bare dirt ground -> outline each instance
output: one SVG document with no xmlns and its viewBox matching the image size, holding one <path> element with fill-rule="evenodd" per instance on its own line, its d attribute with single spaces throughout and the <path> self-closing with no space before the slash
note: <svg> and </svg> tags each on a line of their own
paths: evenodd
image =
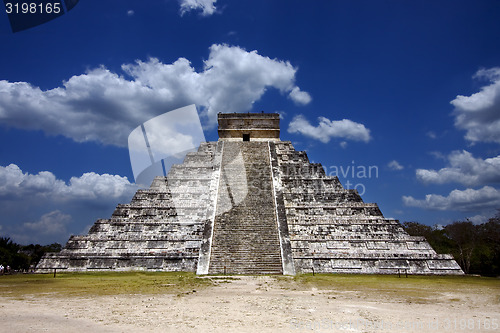
<svg viewBox="0 0 500 333">
<path fill-rule="evenodd" d="M 295 288 L 290 284 L 269 276 L 253 277 L 240 277 L 218 280 L 214 286 L 199 290 L 170 294 L 148 295 L 113 295 L 62 297 L 49 294 L 44 294 L 17 299 L 0 295 L 0 331 L 5 332 L 194 332 L 411 332 L 500 332 L 500 294 L 489 289 L 459 290 L 452 292 L 432 292 L 421 295 L 380 293 L 375 290 L 340 290 L 309 288 Z"/>
</svg>

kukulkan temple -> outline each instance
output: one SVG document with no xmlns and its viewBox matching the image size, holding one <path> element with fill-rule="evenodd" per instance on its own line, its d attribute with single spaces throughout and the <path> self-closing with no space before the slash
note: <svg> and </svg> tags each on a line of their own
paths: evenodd
<svg viewBox="0 0 500 333">
<path fill-rule="evenodd" d="M 202 142 L 196 152 L 187 153 L 182 164 L 173 164 L 166 177 L 156 177 L 148 189 L 138 190 L 129 204 L 118 204 L 110 219 L 97 220 L 87 235 L 71 237 L 61 252 L 46 254 L 37 267 L 38 273 L 62 269 L 67 271 L 126 270 L 171 271 L 190 271 L 199 274 L 260 274 L 335 273 L 396 274 L 401 271 L 410 274 L 464 274 L 451 255 L 437 254 L 423 237 L 414 237 L 407 234 L 397 220 L 385 218 L 376 203 L 365 203 L 356 190 L 345 189 L 337 177 L 327 176 L 321 164 L 310 163 L 305 152 L 295 150 L 290 141 L 280 141 L 279 114 L 245 113 L 245 114 L 218 114 L 218 142 Z"/>
</svg>

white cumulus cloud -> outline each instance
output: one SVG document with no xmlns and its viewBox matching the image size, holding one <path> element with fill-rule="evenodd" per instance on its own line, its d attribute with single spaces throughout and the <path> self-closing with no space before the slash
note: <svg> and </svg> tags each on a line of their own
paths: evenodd
<svg viewBox="0 0 500 333">
<path fill-rule="evenodd" d="M 435 194 L 427 194 L 424 199 L 416 199 L 411 196 L 403 196 L 403 201 L 405 205 L 410 206 L 433 210 L 453 210 L 469 212 L 470 211 L 493 210 L 500 207 L 500 191 L 490 186 L 485 186 L 482 188 L 477 190 L 473 189 L 459 190 L 456 189 L 450 192 L 448 196 L 444 196 Z"/>
<path fill-rule="evenodd" d="M 290 93 L 290 97 L 296 104 L 300 104 L 305 105 L 311 102 L 312 98 L 311 97 L 307 92 L 301 91 L 299 87 L 294 87 Z"/>
<path fill-rule="evenodd" d="M 61 234 L 65 235 L 67 233 L 66 229 L 67 225 L 71 222 L 72 218 L 70 215 L 62 213 L 58 209 L 49 213 L 43 215 L 38 221 L 34 222 L 27 222 L 23 224 L 23 228 L 29 230 L 44 234 L 45 235 L 56 235 Z"/>
<path fill-rule="evenodd" d="M 179 1 L 180 5 L 180 10 L 181 16 L 190 11 L 195 10 L 202 10 L 201 15 L 206 16 L 213 15 L 216 11 L 215 2 L 216 4 L 217 0 L 181 0 Z"/>
<path fill-rule="evenodd" d="M 19 222 L 5 228 L 5 233 L 17 242 L 23 244 L 37 243 L 40 244 L 48 244 L 56 241 L 64 244 L 72 233 L 67 229 L 71 228 L 74 223 L 73 217 L 56 209 L 42 215 L 37 219 L 32 222 Z"/>
<path fill-rule="evenodd" d="M 475 158 L 469 151 L 464 150 L 452 152 L 448 157 L 449 165 L 439 170 L 417 169 L 415 174 L 419 180 L 426 183 L 435 183 L 439 184 L 455 182 L 470 186 L 478 185 L 482 185 L 494 183 L 500 183 L 500 156 L 485 159 Z"/>
<path fill-rule="evenodd" d="M 351 120 L 347 119 L 332 121 L 324 117 L 318 117 L 319 124 L 316 126 L 311 125 L 307 119 L 302 115 L 296 115 L 289 124 L 288 131 L 290 133 L 298 133 L 318 140 L 324 143 L 328 143 L 333 138 L 339 138 L 345 140 L 361 141 L 368 142 L 371 140 L 370 131 L 363 124 L 357 123 Z"/>
<path fill-rule="evenodd" d="M 18 242 L 25 244 L 33 242 L 38 243 L 66 242 L 70 233 L 77 234 L 87 225 L 93 223 L 96 219 L 109 217 L 117 203 L 129 203 L 138 186 L 129 182 L 126 177 L 90 172 L 77 177 L 72 177 L 68 182 L 58 179 L 51 171 L 44 171 L 34 174 L 23 172 L 16 164 L 11 164 L 5 167 L 0 165 L 0 226 L 2 233 L 11 237 Z"/>
<path fill-rule="evenodd" d="M 455 120 L 455 126 L 466 131 L 465 138 L 473 143 L 480 142 L 495 142 L 500 143 L 500 67 L 479 70 L 473 78 L 480 79 L 484 79 L 489 81 L 489 85 L 483 86 L 480 91 L 469 96 L 458 95 L 451 103 L 455 108 L 454 110 Z"/>
<path fill-rule="evenodd" d="M 209 56 L 202 71 L 197 72 L 186 58 L 180 58 L 168 65 L 154 58 L 144 61 L 122 65 L 122 73 L 114 73 L 103 66 L 90 70 L 84 74 L 74 76 L 63 82 L 63 86 L 48 90 L 43 90 L 26 82 L 16 82 L 0 81 L 0 123 L 6 126 L 29 130 L 41 130 L 50 135 L 62 135 L 78 142 L 94 141 L 123 147 L 127 146 L 127 138 L 133 128 L 154 117 L 170 110 L 192 104 L 196 104 L 211 125 L 215 125 L 217 112 L 246 112 L 251 110 L 253 103 L 259 100 L 269 87 L 277 89 L 298 105 L 310 103 L 312 97 L 295 85 L 295 76 L 297 69 L 288 62 L 263 56 L 254 51 L 248 51 L 236 46 L 214 44 L 210 48 Z"/>
<path fill-rule="evenodd" d="M 56 178 L 55 175 L 48 171 L 43 171 L 36 174 L 24 173 L 16 164 L 11 164 L 5 167 L 0 166 L 0 198 L 21 199 L 28 201 L 36 199 L 47 199 L 59 201 L 71 201 L 82 200 L 99 202 L 120 199 L 129 199 L 137 189 L 136 185 L 129 182 L 127 178 L 116 175 L 112 175 L 106 174 L 100 175 L 93 172 L 85 173 L 79 177 L 72 177 L 67 184 L 63 181 Z"/>
<path fill-rule="evenodd" d="M 472 223 L 477 225 L 485 223 L 491 218 L 491 214 L 486 215 L 484 214 L 479 214 L 467 218 L 467 220 L 471 221 Z"/>
<path fill-rule="evenodd" d="M 404 169 L 404 165 L 403 167 L 398 161 L 394 160 L 388 163 L 388 167 L 392 170 L 400 170 Z"/>
</svg>

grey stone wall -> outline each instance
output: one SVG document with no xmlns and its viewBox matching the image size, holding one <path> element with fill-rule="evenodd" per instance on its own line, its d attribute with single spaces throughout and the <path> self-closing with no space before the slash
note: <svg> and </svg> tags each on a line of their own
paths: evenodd
<svg viewBox="0 0 500 333">
<path fill-rule="evenodd" d="M 197 152 L 187 154 L 183 163 L 172 167 L 166 177 L 157 177 L 148 190 L 139 190 L 129 204 L 119 204 L 110 218 L 96 221 L 86 236 L 71 236 L 61 253 L 45 255 L 37 267 L 37 272 L 48 272 L 56 268 L 70 271 L 121 270 L 195 271 L 199 274 L 222 273 L 225 265 L 227 273 L 256 274 L 262 273 L 291 274 L 303 272 L 393 274 L 400 272 L 414 274 L 464 274 L 450 255 L 437 254 L 422 237 L 409 237 L 397 220 L 386 219 L 376 203 L 364 203 L 357 191 L 345 189 L 337 177 L 327 177 L 321 164 L 310 163 L 305 152 L 296 151 L 290 142 L 271 137 L 263 142 L 234 142 L 230 140 L 202 143 Z M 268 116 L 259 114 L 235 114 L 222 117 L 227 122 L 221 129 L 237 126 L 261 127 L 276 126 L 279 115 Z"/>
<path fill-rule="evenodd" d="M 295 268 L 299 272 L 394 274 L 405 271 L 411 274 L 464 274 L 450 255 L 438 255 L 423 238 L 408 236 L 398 221 L 384 218 L 378 206 L 373 203 L 364 203 L 356 191 L 344 189 L 337 177 L 327 177 L 321 165 L 309 163 L 306 153 L 296 151 L 290 142 L 277 142 L 276 153 L 281 174 L 279 187 L 283 194 Z"/>
<path fill-rule="evenodd" d="M 37 267 L 37 271 L 42 272 L 50 271 L 55 268 L 71 271 L 106 270 L 154 270 L 177 271 L 196 271 L 201 243 L 205 226 L 213 217 L 213 211 L 216 189 L 213 185 L 213 179 L 217 174 L 216 152 L 218 143 L 202 143 L 197 152 L 188 154 L 182 165 L 173 165 L 167 177 L 157 177 L 148 190 L 139 190 L 129 204 L 119 204 L 109 220 L 97 220 L 86 236 L 72 236 L 62 251 L 56 254 L 46 254 Z"/>
<path fill-rule="evenodd" d="M 233 113 L 226 113 L 228 114 L 218 113 L 218 130 L 219 140 L 234 141 L 243 141 L 243 134 L 249 135 L 251 141 L 260 141 L 279 140 L 280 131 L 280 127 L 279 125 L 280 119 L 278 114 L 254 113 L 239 114 Z"/>
</svg>

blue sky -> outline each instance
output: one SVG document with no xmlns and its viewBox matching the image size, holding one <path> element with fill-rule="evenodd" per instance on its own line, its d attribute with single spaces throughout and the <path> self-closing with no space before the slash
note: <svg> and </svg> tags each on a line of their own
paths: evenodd
<svg viewBox="0 0 500 333">
<path fill-rule="evenodd" d="M 337 174 L 345 187 L 357 188 L 365 202 L 377 202 L 386 217 L 434 225 L 469 219 L 476 223 L 485 222 L 500 206 L 500 2 L 495 0 L 464 1 L 348 0 L 265 0 L 241 1 L 219 0 L 111 0 L 101 1 L 81 0 L 73 10 L 50 22 L 22 32 L 12 33 L 5 12 L 0 13 L 0 36 L 2 51 L 0 66 L 0 233 L 22 243 L 66 242 L 69 234 L 84 234 L 97 218 L 109 218 L 117 203 L 128 203 L 136 189 L 129 158 L 126 139 L 131 130 L 149 119 L 175 108 L 196 104 L 207 140 L 217 140 L 215 121 L 217 112 L 281 112 L 281 140 L 290 140 L 298 150 L 306 150 L 311 161 L 323 164 L 328 174 Z"/>
</svg>

